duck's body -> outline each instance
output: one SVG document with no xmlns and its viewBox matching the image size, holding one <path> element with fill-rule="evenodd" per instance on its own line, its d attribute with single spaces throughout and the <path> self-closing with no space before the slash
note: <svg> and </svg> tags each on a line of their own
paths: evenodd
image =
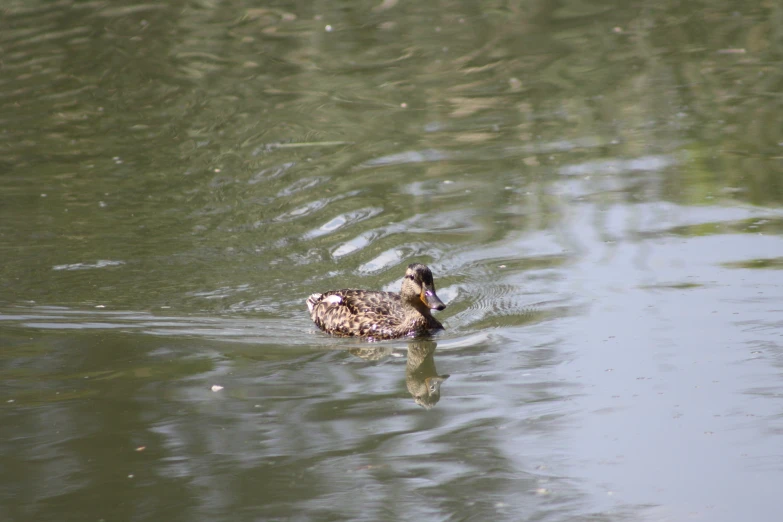
<svg viewBox="0 0 783 522">
<path fill-rule="evenodd" d="M 307 300 L 307 305 L 314 323 L 325 332 L 339 336 L 364 337 L 372 340 L 389 339 L 417 335 L 444 328 L 431 314 L 430 309 L 443 310 L 445 306 L 436 294 L 431 272 L 425 265 L 411 264 L 407 269 L 400 293 L 348 289 L 312 294 Z"/>
</svg>

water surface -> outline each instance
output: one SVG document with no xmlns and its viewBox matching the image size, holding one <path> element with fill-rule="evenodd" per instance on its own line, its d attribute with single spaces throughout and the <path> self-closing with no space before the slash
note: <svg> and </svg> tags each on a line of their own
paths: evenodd
<svg viewBox="0 0 783 522">
<path fill-rule="evenodd" d="M 780 7 L 764 2 L 724 2 L 704 7 L 600 2 L 437 3 L 351 2 L 334 5 L 284 3 L 86 3 L 10 2 L 0 23 L 3 74 L 0 83 L 0 448 L 3 456 L 0 515 L 3 520 L 547 520 L 778 520 L 783 464 L 781 311 L 783 300 L 783 201 Z M 374 343 L 331 338 L 314 329 L 303 302 L 311 292 L 346 287 L 397 290 L 408 262 L 428 263 L 447 309 L 437 315 L 447 329 L 435 338 Z"/>
</svg>

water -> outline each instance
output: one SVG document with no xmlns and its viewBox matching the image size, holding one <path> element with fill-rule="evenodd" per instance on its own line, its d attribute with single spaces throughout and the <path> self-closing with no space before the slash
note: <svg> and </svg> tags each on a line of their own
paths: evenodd
<svg viewBox="0 0 783 522">
<path fill-rule="evenodd" d="M 458 520 L 778 520 L 778 487 L 783 479 L 781 305 L 783 298 L 782 190 L 779 7 L 760 2 L 678 7 L 575 2 L 465 5 L 348 2 L 340 5 L 78 3 L 10 2 L 0 23 L 0 257 L 0 449 L 3 454 L 0 511 L 2 520 Z M 433 339 L 370 343 L 324 336 L 310 322 L 303 300 L 312 292 L 345 287 L 396 290 L 408 262 L 428 263 L 447 309 L 437 315 L 447 329 Z"/>
</svg>

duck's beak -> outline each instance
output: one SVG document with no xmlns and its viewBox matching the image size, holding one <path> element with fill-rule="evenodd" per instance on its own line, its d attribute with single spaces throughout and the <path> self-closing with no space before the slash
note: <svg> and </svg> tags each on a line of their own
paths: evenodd
<svg viewBox="0 0 783 522">
<path fill-rule="evenodd" d="M 425 381 L 430 396 L 440 392 L 440 387 L 443 381 L 444 381 L 450 377 L 447 373 L 446 375 L 437 376 L 426 378 Z"/>
<path fill-rule="evenodd" d="M 435 292 L 434 288 L 425 286 L 422 290 L 420 298 L 423 303 L 428 307 L 432 309 L 440 311 L 446 308 L 446 306 L 440 299 Z"/>
</svg>

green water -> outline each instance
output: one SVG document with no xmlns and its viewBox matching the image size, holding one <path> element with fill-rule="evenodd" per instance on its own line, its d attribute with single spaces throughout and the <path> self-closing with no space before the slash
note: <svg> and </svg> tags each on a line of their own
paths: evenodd
<svg viewBox="0 0 783 522">
<path fill-rule="evenodd" d="M 778 521 L 781 461 L 783 200 L 783 10 L 774 3 L 449 2 L 264 3 L 260 2 L 66 2 L 6 2 L 0 22 L 0 519 L 9 521 L 170 520 L 643 520 Z M 436 314 L 446 329 L 431 341 L 369 343 L 327 337 L 312 326 L 303 301 L 312 292 L 348 287 L 397 290 L 408 262 L 429 264 L 447 309 Z"/>
</svg>

